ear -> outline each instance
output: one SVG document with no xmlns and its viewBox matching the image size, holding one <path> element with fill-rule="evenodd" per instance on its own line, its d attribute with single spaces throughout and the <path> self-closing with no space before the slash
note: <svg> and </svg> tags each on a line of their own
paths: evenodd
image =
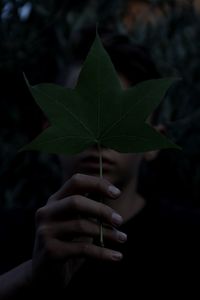
<svg viewBox="0 0 200 300">
<path fill-rule="evenodd" d="M 143 156 L 146 161 L 150 161 L 154 160 L 157 156 L 159 154 L 160 150 L 153 150 L 155 151 L 151 151 L 144 153 L 144 155 Z M 162 134 L 165 134 L 166 132 L 166 128 L 163 124 L 159 124 L 155 126 L 153 126 L 155 130 Z"/>
</svg>

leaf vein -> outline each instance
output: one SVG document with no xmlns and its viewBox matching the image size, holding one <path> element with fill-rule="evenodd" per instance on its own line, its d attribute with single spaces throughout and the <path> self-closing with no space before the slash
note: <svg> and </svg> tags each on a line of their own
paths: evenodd
<svg viewBox="0 0 200 300">
<path fill-rule="evenodd" d="M 83 126 L 88 133 L 94 137 L 93 134 L 87 126 L 79 119 L 63 104 L 57 100 L 54 99 L 47 94 L 43 92 L 40 91 L 40 93 L 47 97 L 48 98 L 52 101 L 53 101 L 62 107 L 70 114 L 71 114 L 74 119 Z"/>
</svg>

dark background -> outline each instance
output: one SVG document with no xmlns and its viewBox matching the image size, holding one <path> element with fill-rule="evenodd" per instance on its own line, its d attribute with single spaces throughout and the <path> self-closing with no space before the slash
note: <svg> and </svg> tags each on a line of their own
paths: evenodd
<svg viewBox="0 0 200 300">
<path fill-rule="evenodd" d="M 1 0 L 0 5 L 0 134 L 0 207 L 2 211 L 21 208 L 34 209 L 45 203 L 50 195 L 60 187 L 61 177 L 60 165 L 56 156 L 35 152 L 25 152 L 17 154 L 18 150 L 32 139 L 40 132 L 44 117 L 32 98 L 25 84 L 22 72 L 25 72 L 31 84 L 43 82 L 55 82 L 55 76 L 60 68 L 67 68 L 70 63 L 75 44 L 79 36 L 80 29 L 87 25 L 103 24 L 115 32 L 128 32 L 132 39 L 148 48 L 157 67 L 163 76 L 177 76 L 182 78 L 181 82 L 171 89 L 163 103 L 159 119 L 168 129 L 168 136 L 183 148 L 182 152 L 173 150 L 164 150 L 155 161 L 142 166 L 141 179 L 141 186 L 144 193 L 152 198 L 166 198 L 169 206 L 176 207 L 183 207 L 187 209 L 198 209 L 200 205 L 200 127 L 199 119 L 200 115 L 200 21 L 198 7 L 191 1 L 130 1 L 111 0 L 107 1 L 59 1 L 53 0 L 27 1 Z"/>
</svg>

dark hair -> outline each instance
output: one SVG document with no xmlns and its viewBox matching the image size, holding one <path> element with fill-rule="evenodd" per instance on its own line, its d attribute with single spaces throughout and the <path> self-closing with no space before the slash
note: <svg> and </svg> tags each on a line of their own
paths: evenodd
<svg viewBox="0 0 200 300">
<path fill-rule="evenodd" d="M 130 85 L 134 85 L 142 81 L 155 78 L 159 78 L 160 76 L 153 62 L 149 53 L 146 48 L 135 43 L 128 34 L 114 32 L 106 28 L 106 29 L 101 27 L 98 31 L 104 46 L 110 57 L 118 73 L 122 74 L 125 78 L 129 81 Z M 72 40 L 72 48 L 71 46 L 72 58 L 71 65 L 78 64 L 82 64 L 85 59 L 94 40 L 96 32 L 96 28 L 84 28 L 75 34 Z"/>
</svg>

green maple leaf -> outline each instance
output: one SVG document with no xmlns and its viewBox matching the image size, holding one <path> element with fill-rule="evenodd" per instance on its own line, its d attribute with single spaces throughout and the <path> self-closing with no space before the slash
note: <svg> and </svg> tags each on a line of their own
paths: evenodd
<svg viewBox="0 0 200 300">
<path fill-rule="evenodd" d="M 108 55 L 104 49 L 97 33 L 96 38 L 86 59 L 83 66 L 75 89 L 71 89 L 52 84 L 42 84 L 30 86 L 26 78 L 25 79 L 30 90 L 37 103 L 47 116 L 51 124 L 51 126 L 45 130 L 29 144 L 24 147 L 20 150 L 41 150 L 49 153 L 66 154 L 76 154 L 97 143 L 99 149 L 102 147 L 110 148 L 120 152 L 127 152 L 131 153 L 144 152 L 156 149 L 169 148 L 180 148 L 163 136 L 145 122 L 147 118 L 159 103 L 167 90 L 175 80 L 170 78 L 151 80 L 145 81 L 133 87 L 127 89 L 123 89 L 120 83 L 119 78 Z M 101 223 L 100 232 L 100 242 L 103 247 L 103 232 Z M 100 150 L 100 177 L 102 177 L 102 159 Z"/>
<path fill-rule="evenodd" d="M 34 86 L 30 86 L 26 78 L 26 81 L 31 92 L 37 103 L 47 116 L 50 121 L 51 126 L 45 130 L 29 144 L 22 148 L 22 150 L 39 150 L 51 153 L 74 154 L 80 152 L 94 144 L 110 148 L 120 152 L 131 152 L 136 153 L 165 148 L 180 148 L 155 130 L 145 122 L 147 118 L 159 103 L 167 90 L 175 80 L 171 78 L 168 78 L 145 81 L 125 90 L 121 86 L 118 76 L 108 55 L 102 45 L 98 33 L 83 66 L 75 89 L 71 89 L 52 84 L 39 84 Z"/>
</svg>

